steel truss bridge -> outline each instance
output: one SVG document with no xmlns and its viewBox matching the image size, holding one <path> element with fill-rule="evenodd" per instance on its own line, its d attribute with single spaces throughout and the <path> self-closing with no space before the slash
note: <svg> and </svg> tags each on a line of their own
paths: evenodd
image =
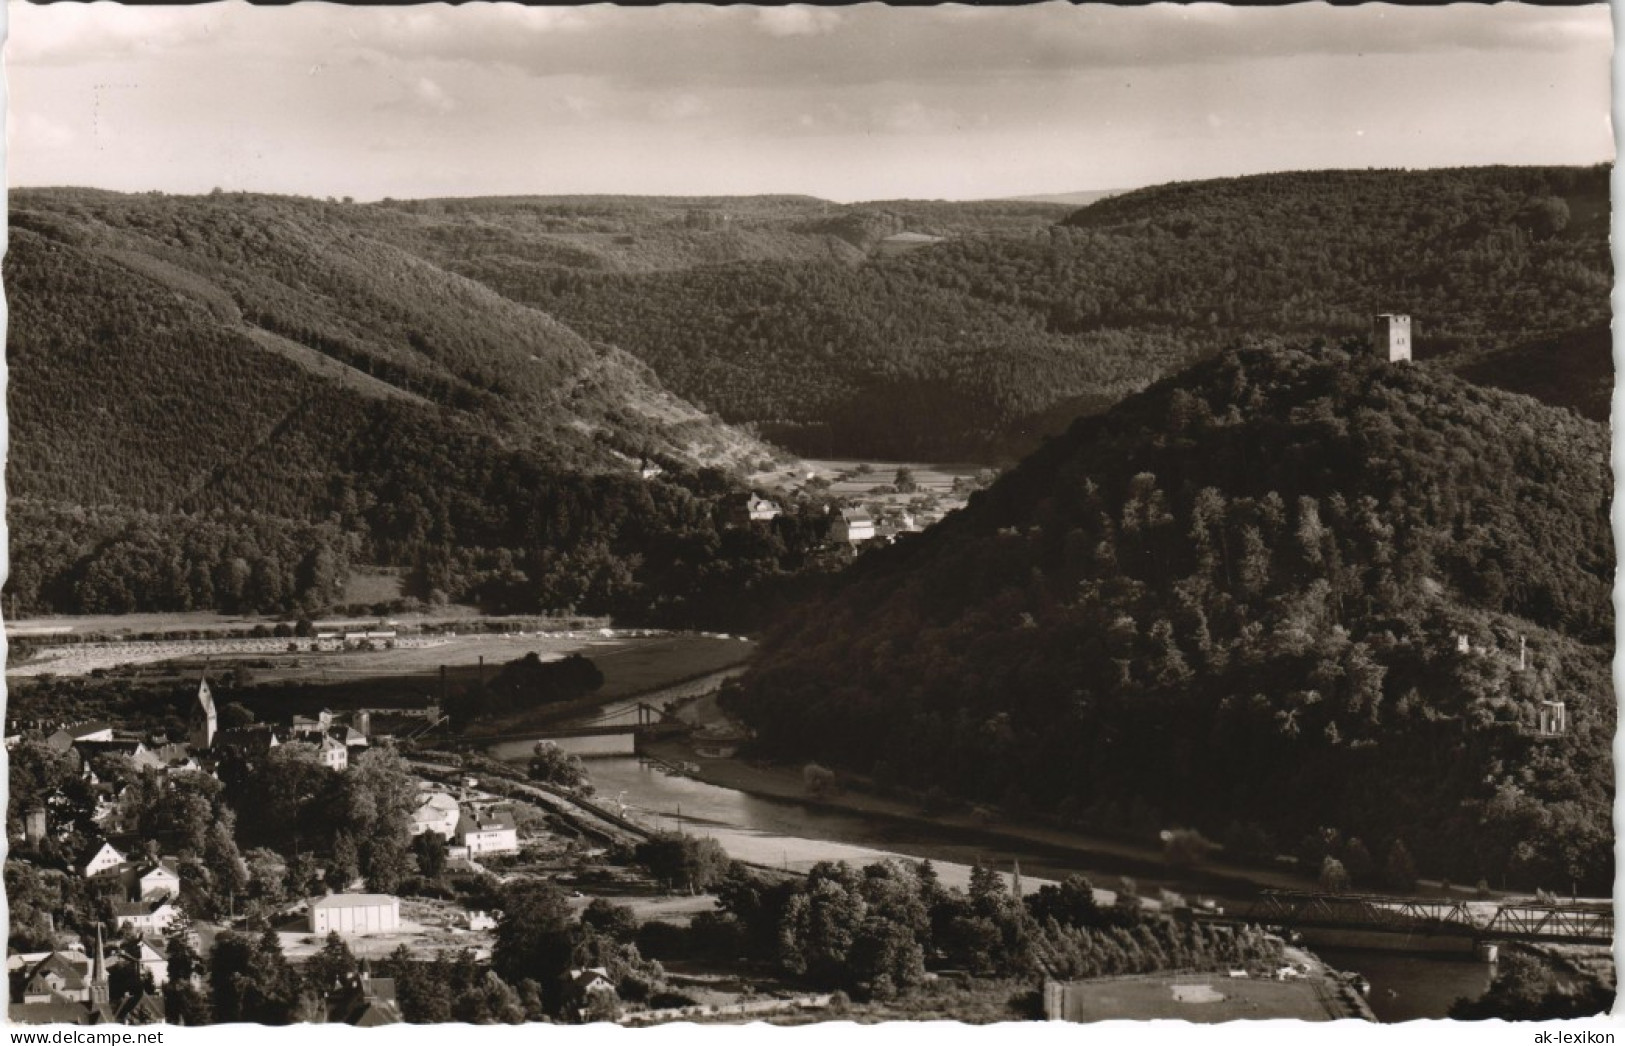
<svg viewBox="0 0 1625 1046">
<path fill-rule="evenodd" d="M 1608 945 L 1613 942 L 1614 918 L 1611 907 L 1532 903 L 1492 903 L 1442 899 L 1395 898 L 1387 896 L 1266 891 L 1252 904 L 1243 918 L 1250 923 L 1291 927 L 1333 928 L 1426 935 L 1468 936 L 1479 940 L 1542 941 Z"/>
</svg>

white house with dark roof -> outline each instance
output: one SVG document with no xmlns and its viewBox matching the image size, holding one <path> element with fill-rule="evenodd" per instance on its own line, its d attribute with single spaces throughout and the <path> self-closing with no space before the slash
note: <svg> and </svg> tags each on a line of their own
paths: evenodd
<svg viewBox="0 0 1625 1046">
<path fill-rule="evenodd" d="M 133 881 L 130 885 L 131 894 L 143 901 L 179 897 L 181 890 L 181 878 L 174 858 L 161 858 L 156 861 L 148 861 L 137 866 L 133 873 Z"/>
<path fill-rule="evenodd" d="M 461 809 L 456 799 L 444 792 L 433 792 L 420 796 L 420 802 L 411 819 L 411 831 L 414 836 L 432 831 L 449 840 L 457 834 L 461 816 Z"/>
<path fill-rule="evenodd" d="M 113 906 L 113 913 L 116 926 L 121 930 L 132 928 L 141 933 L 165 934 L 180 915 L 179 911 L 167 898 L 149 901 L 116 902 Z"/>
<path fill-rule="evenodd" d="M 89 995 L 88 989 L 92 970 L 92 959 L 81 951 L 53 951 L 33 965 L 22 978 L 19 1002 L 25 1004 L 38 1004 L 56 1001 L 85 1002 Z"/>
<path fill-rule="evenodd" d="M 92 878 L 119 869 L 125 862 L 125 856 L 108 842 L 102 841 L 100 845 L 88 851 L 77 866 L 83 877 Z"/>
<path fill-rule="evenodd" d="M 46 745 L 59 752 L 67 752 L 78 742 L 111 742 L 115 739 L 112 724 L 98 720 L 83 723 L 68 725 L 63 727 L 46 738 Z"/>
<path fill-rule="evenodd" d="M 843 509 L 833 522 L 831 535 L 834 540 L 845 543 L 856 544 L 873 539 L 875 535 L 875 524 L 872 516 L 866 509 L 861 508 Z"/>
<path fill-rule="evenodd" d="M 155 987 L 162 987 L 168 980 L 166 946 L 161 940 L 156 943 L 143 936 L 118 945 L 117 954 L 136 965 L 137 969 L 151 975 Z"/>
<path fill-rule="evenodd" d="M 463 811 L 456 828 L 456 842 L 467 850 L 470 857 L 486 854 L 511 854 L 519 852 L 516 827 L 511 808 L 494 805 L 486 808 L 471 807 Z"/>
<path fill-rule="evenodd" d="M 321 763 L 330 769 L 337 771 L 342 771 L 346 769 L 348 764 L 348 747 L 331 736 L 323 735 L 318 746 L 318 756 Z"/>
</svg>

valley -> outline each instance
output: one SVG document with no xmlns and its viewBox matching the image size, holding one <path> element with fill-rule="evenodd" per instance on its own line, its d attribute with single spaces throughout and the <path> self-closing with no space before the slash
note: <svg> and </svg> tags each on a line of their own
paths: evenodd
<svg viewBox="0 0 1625 1046">
<path fill-rule="evenodd" d="M 173 864 L 199 962 L 319 965 L 368 955 L 402 984 L 408 1020 L 490 974 L 505 988 L 462 1014 L 472 1021 L 570 1014 L 567 956 L 601 969 L 625 1020 L 821 1013 L 1037 1016 L 1045 983 L 1086 985 L 1050 1008 L 1074 1019 L 1200 1004 L 1219 1020 L 1278 1004 L 1302 1016 L 1444 1017 L 1461 996 L 1496 996 L 1489 969 L 1465 957 L 1431 966 L 1358 947 L 1290 959 L 1294 927 L 1247 916 L 1277 890 L 1556 909 L 1585 920 L 1612 883 L 1611 535 L 1607 523 L 1607 168 L 1477 168 L 1266 175 L 1111 193 L 1080 206 L 1025 201 L 831 203 L 809 197 L 506 197 L 356 203 L 224 192 L 203 197 L 28 189 L 12 198 L 12 569 L 6 589 L 16 947 L 49 948 L 131 904 L 123 878 L 79 874 L 80 851 L 113 846 L 123 874 Z M 1613 990 L 1594 955 L 1572 964 L 1537 938 L 1504 965 L 1570 1007 Z M 329 950 L 312 905 L 326 896 L 396 899 L 400 925 Z M 1397 355 L 1371 316 L 1406 309 L 1417 324 Z M 238 1005 L 194 978 L 175 1006 Z M 1408 998 L 1354 1000 L 1348 972 Z M 453 806 L 457 827 L 418 829 Z"/>
</svg>

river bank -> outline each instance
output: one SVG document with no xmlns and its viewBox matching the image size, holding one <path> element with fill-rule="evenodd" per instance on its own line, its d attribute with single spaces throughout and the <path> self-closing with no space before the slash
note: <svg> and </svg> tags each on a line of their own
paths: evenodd
<svg viewBox="0 0 1625 1046">
<path fill-rule="evenodd" d="M 867 816 L 944 829 L 969 837 L 984 837 L 991 841 L 1005 839 L 1061 856 L 1088 857 L 1104 855 L 1135 868 L 1142 877 L 1167 876 L 1187 880 L 1197 876 L 1217 893 L 1229 888 L 1250 894 L 1260 890 L 1305 890 L 1313 885 L 1287 872 L 1214 861 L 1195 869 L 1170 867 L 1159 848 L 1021 821 L 998 813 L 990 817 L 961 813 L 928 814 L 915 804 L 846 785 L 836 792 L 810 793 L 802 769 L 734 758 L 700 757 L 685 739 L 675 738 L 646 742 L 644 754 L 675 765 L 687 765 L 690 776 L 702 782 L 758 797 L 828 811 Z"/>
<path fill-rule="evenodd" d="M 754 648 L 750 641 L 729 637 L 675 633 L 589 654 L 605 678 L 600 689 L 574 700 L 534 706 L 504 717 L 485 720 L 447 741 L 457 747 L 487 747 L 500 740 L 572 725 L 636 722 L 635 706 L 640 702 L 658 706 L 675 701 L 689 701 L 715 691 L 725 680 L 742 672 Z"/>
</svg>

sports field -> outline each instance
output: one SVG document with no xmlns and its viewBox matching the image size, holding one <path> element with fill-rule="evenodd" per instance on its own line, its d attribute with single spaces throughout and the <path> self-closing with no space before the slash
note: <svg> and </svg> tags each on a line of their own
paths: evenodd
<svg viewBox="0 0 1625 1046">
<path fill-rule="evenodd" d="M 1079 1022 L 1168 1019 L 1199 1023 L 1215 1023 L 1238 1020 L 1295 1019 L 1309 1021 L 1327 1021 L 1349 1016 L 1337 1002 L 1334 987 L 1318 975 L 1284 981 L 1261 978 L 1233 978 L 1222 974 L 1167 974 L 1082 981 L 1065 985 L 1064 1019 Z"/>
</svg>

